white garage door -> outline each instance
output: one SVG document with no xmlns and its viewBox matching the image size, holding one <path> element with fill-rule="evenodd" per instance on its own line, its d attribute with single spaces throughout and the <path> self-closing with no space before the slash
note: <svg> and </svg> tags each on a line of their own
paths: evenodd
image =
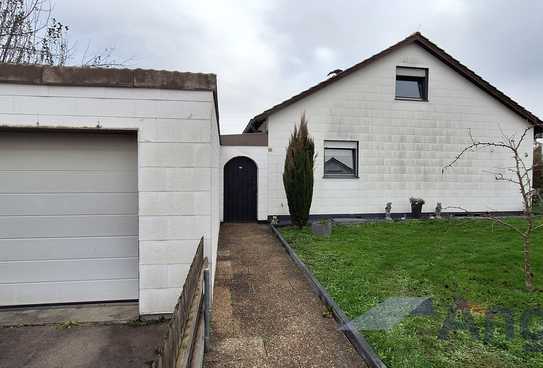
<svg viewBox="0 0 543 368">
<path fill-rule="evenodd" d="M 125 134 L 19 131 L 0 131 L 0 306 L 36 304 L 138 299 L 137 143 L 135 135 Z"/>
</svg>

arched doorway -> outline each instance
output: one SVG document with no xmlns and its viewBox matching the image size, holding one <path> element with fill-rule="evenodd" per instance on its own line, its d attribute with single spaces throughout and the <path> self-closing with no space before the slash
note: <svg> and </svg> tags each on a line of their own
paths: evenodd
<svg viewBox="0 0 543 368">
<path fill-rule="evenodd" d="M 224 222 L 249 221 L 257 221 L 257 167 L 253 160 L 246 157 L 236 157 L 228 161 L 224 167 Z"/>
</svg>

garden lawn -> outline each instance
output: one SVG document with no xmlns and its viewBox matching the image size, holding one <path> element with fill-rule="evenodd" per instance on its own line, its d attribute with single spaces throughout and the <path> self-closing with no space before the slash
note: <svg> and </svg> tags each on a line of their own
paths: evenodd
<svg viewBox="0 0 543 368">
<path fill-rule="evenodd" d="M 388 331 L 361 331 L 388 367 L 543 367 L 543 338 L 524 339 L 521 335 L 521 316 L 525 310 L 543 306 L 543 256 L 543 233 L 540 229 L 534 236 L 532 268 L 535 274 L 535 285 L 539 290 L 530 294 L 525 290 L 522 268 L 522 245 L 519 235 L 508 228 L 484 219 L 454 219 L 398 222 L 379 222 L 356 225 L 334 225 L 332 236 L 328 238 L 313 236 L 309 228 L 282 228 L 281 232 L 316 277 L 350 318 L 358 317 L 389 297 L 431 297 L 435 312 L 433 316 L 410 316 Z M 495 330 L 489 342 L 485 343 L 485 313 L 497 306 L 508 308 L 514 313 L 514 337 L 511 341 L 505 336 L 504 318 L 495 318 Z M 438 339 L 438 334 L 448 316 L 459 322 L 465 322 L 464 316 L 470 313 L 481 338 L 477 340 L 466 330 L 459 329 L 449 334 L 447 339 Z M 448 314 L 457 300 L 467 300 L 466 313 Z M 543 333 L 543 317 L 539 316 L 530 322 L 529 331 Z M 522 224 L 522 219 L 508 219 L 511 223 Z M 534 349 L 542 352 L 529 352 Z"/>
</svg>

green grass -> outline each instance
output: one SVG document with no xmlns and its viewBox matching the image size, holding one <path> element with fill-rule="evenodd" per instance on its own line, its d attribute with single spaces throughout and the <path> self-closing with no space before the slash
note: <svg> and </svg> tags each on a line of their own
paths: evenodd
<svg viewBox="0 0 543 368">
<path fill-rule="evenodd" d="M 487 220 L 462 219 L 372 223 L 357 225 L 336 225 L 330 238 L 314 237 L 309 229 L 283 228 L 282 232 L 297 253 L 350 318 L 355 318 L 389 297 L 431 297 L 436 313 L 432 316 L 409 317 L 389 331 L 361 331 L 384 361 L 390 367 L 543 367 L 543 352 L 525 352 L 526 340 L 520 336 L 521 315 L 526 309 L 543 306 L 543 231 L 534 234 L 533 267 L 537 292 L 525 292 L 522 269 L 522 246 L 519 236 L 510 229 Z M 503 319 L 497 317 L 495 333 L 489 344 L 475 339 L 466 331 L 451 333 L 448 340 L 437 339 L 438 333 L 454 301 L 460 297 L 468 301 L 476 325 L 484 336 L 484 313 L 497 305 L 513 310 L 515 328 L 513 341 L 505 337 Z M 540 317 L 531 327 L 533 331 L 543 331 L 543 321 Z M 521 225 L 521 219 L 511 219 L 507 220 Z"/>
</svg>

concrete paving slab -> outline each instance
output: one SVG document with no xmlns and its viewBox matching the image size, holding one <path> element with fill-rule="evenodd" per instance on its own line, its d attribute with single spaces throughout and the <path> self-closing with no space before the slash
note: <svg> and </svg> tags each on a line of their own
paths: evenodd
<svg viewBox="0 0 543 368">
<path fill-rule="evenodd" d="M 332 218 L 332 220 L 334 223 L 343 224 L 356 224 L 367 223 L 373 221 L 377 221 L 375 220 L 370 219 L 352 218 Z"/>
<path fill-rule="evenodd" d="M 69 321 L 84 323 L 103 323 L 107 322 L 112 323 L 125 323 L 139 318 L 138 303 L 131 302 L 129 303 L 114 303 L 92 304 L 34 307 L 15 308 L 3 309 L 0 310 L 0 326 L 16 326 L 57 324 Z"/>
<path fill-rule="evenodd" d="M 60 325 L 14 327 L 0 327 L 0 368 L 81 368 L 112 367 L 119 368 L 146 367 L 154 358 L 156 350 L 167 328 L 167 323 L 140 324 L 136 325 L 130 324 L 103 325 L 97 324 L 72 325 L 68 327 Z"/>
<path fill-rule="evenodd" d="M 237 338 L 228 338 L 217 340 L 214 345 L 213 351 L 208 354 L 207 361 L 256 361 L 264 359 L 266 355 L 264 347 L 264 343 L 262 337 L 241 337 Z"/>
<path fill-rule="evenodd" d="M 214 326 L 214 335 L 217 337 L 240 335 L 240 324 L 238 320 L 233 317 L 233 312 L 230 289 L 226 287 L 215 286 L 214 291 L 214 300 L 225 307 L 214 311 L 213 311 L 215 319 L 223 321 L 223 323 Z"/>
<path fill-rule="evenodd" d="M 233 274 L 231 261 L 225 260 L 223 260 L 217 264 L 215 277 L 221 279 L 231 279 Z"/>
</svg>

